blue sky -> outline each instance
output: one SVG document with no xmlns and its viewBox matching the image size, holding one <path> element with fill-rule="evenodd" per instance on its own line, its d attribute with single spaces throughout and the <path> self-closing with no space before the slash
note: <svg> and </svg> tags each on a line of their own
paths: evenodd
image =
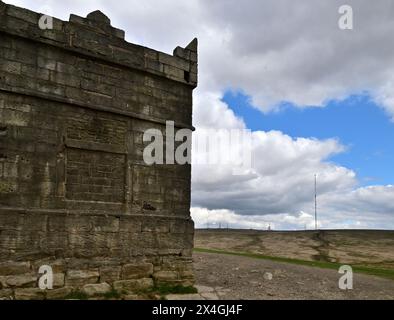
<svg viewBox="0 0 394 320">
<path fill-rule="evenodd" d="M 333 157 L 329 160 L 353 170 L 357 173 L 361 185 L 394 184 L 394 172 L 392 168 L 394 161 L 394 124 L 383 109 L 375 104 L 368 95 L 353 95 L 342 101 L 330 101 L 325 107 L 305 108 L 301 109 L 289 104 L 283 104 L 279 111 L 263 113 L 252 106 L 249 97 L 241 92 L 229 91 L 225 93 L 223 100 L 238 116 L 243 118 L 248 128 L 255 130 L 278 130 L 293 137 L 313 137 L 319 139 L 337 138 L 341 143 L 347 147 L 346 151 Z"/>
</svg>

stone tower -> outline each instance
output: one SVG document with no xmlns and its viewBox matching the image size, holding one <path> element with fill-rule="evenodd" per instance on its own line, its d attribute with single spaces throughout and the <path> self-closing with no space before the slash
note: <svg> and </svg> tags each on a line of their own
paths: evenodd
<svg viewBox="0 0 394 320">
<path fill-rule="evenodd" d="M 109 18 L 99 11 L 90 13 L 85 19 L 72 14 L 68 22 L 53 18 L 51 28 L 43 29 L 39 23 L 44 18 L 41 14 L 0 2 L 0 297 L 29 298 L 62 298 L 74 290 L 107 291 L 110 287 L 126 292 L 144 289 L 163 282 L 167 283 L 189 285 L 193 283 L 192 256 L 194 225 L 190 217 L 190 193 L 191 165 L 146 165 L 143 159 L 143 133 L 150 128 L 160 129 L 164 134 L 166 120 L 174 121 L 176 129 L 192 128 L 192 93 L 197 84 L 197 39 L 193 40 L 186 48 L 177 47 L 171 55 L 126 42 L 124 31 L 112 27 Z M 44 265 L 50 266 L 54 274 L 54 289 L 45 291 L 38 288 L 39 268 Z"/>
</svg>

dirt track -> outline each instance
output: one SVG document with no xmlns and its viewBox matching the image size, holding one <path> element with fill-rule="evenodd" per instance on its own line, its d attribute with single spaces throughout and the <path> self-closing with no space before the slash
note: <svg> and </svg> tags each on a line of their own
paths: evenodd
<svg viewBox="0 0 394 320">
<path fill-rule="evenodd" d="M 339 275 L 335 270 L 321 269 L 317 268 L 243 257 L 208 253 L 194 253 L 194 262 L 197 284 L 214 288 L 217 295 L 223 300 L 244 299 L 244 300 L 255 299 L 359 299 L 394 299 L 394 281 L 373 276 L 354 274 L 354 290 L 341 291 L 338 286 Z M 272 280 L 268 279 L 272 273 Z"/>
</svg>

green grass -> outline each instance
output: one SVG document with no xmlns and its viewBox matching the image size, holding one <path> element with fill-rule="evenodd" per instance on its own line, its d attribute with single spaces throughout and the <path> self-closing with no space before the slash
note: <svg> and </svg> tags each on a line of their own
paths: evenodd
<svg viewBox="0 0 394 320">
<path fill-rule="evenodd" d="M 165 284 L 158 284 L 153 287 L 148 289 L 133 292 L 137 295 L 151 299 L 157 299 L 158 296 L 164 300 L 166 295 L 171 294 L 193 294 L 198 292 L 197 289 L 192 286 L 188 286 Z M 105 294 L 101 295 L 97 295 L 94 297 L 101 297 L 107 300 L 114 300 L 112 299 L 120 300 L 122 297 L 122 295 L 126 295 L 128 293 L 126 291 L 122 292 L 112 289 L 111 291 Z M 65 300 L 87 300 L 90 298 L 86 294 L 81 291 L 75 290 L 62 299 Z"/>
<path fill-rule="evenodd" d="M 156 284 L 154 287 L 136 292 L 138 295 L 154 300 L 160 297 L 161 300 L 165 300 L 166 295 L 173 294 L 191 294 L 198 293 L 198 291 L 195 287 L 191 286 L 175 285 L 168 284 L 162 283 L 164 284 Z"/>
<path fill-rule="evenodd" d="M 154 287 L 140 291 L 137 293 L 144 294 L 154 294 L 158 295 L 163 296 L 170 294 L 193 294 L 198 292 L 196 288 L 192 286 L 174 285 L 163 283 L 161 284 L 156 284 Z"/>
<path fill-rule="evenodd" d="M 72 292 L 65 297 L 64 296 L 64 300 L 88 300 L 89 298 L 90 297 L 81 291 L 77 290 Z M 96 295 L 95 297 L 101 297 L 107 300 L 116 299 L 121 299 L 121 294 L 114 289 L 111 290 L 111 291 L 101 295 L 101 294 Z"/>
<path fill-rule="evenodd" d="M 64 298 L 64 300 L 88 300 L 89 298 L 86 294 L 80 291 L 73 291 Z"/>
<path fill-rule="evenodd" d="M 344 265 L 346 263 L 339 263 L 318 261 L 314 261 L 302 260 L 290 258 L 269 256 L 260 254 L 245 252 L 235 252 L 216 249 L 195 248 L 194 252 L 210 253 L 230 255 L 240 256 L 258 259 L 268 260 L 278 262 L 315 267 L 329 269 L 333 269 L 338 270 L 340 266 Z M 394 280 L 394 269 L 384 269 L 359 265 L 352 265 L 353 271 L 356 272 L 371 275 L 377 276 L 389 279 Z"/>
<path fill-rule="evenodd" d="M 121 299 L 122 296 L 117 290 L 113 289 L 111 291 L 104 294 L 103 297 L 108 300 L 117 299 L 117 300 Z"/>
<path fill-rule="evenodd" d="M 192 286 L 173 285 L 165 284 L 159 284 L 161 285 L 156 285 L 152 290 L 157 293 L 161 295 L 174 294 L 194 294 L 198 292 L 197 289 Z"/>
</svg>

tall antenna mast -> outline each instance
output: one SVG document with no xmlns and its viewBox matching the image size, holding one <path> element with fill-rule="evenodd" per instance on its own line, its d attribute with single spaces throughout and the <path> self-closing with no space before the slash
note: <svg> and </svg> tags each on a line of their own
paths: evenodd
<svg viewBox="0 0 394 320">
<path fill-rule="evenodd" d="M 315 174 L 315 230 L 319 229 L 318 228 L 317 217 L 317 174 Z"/>
</svg>

